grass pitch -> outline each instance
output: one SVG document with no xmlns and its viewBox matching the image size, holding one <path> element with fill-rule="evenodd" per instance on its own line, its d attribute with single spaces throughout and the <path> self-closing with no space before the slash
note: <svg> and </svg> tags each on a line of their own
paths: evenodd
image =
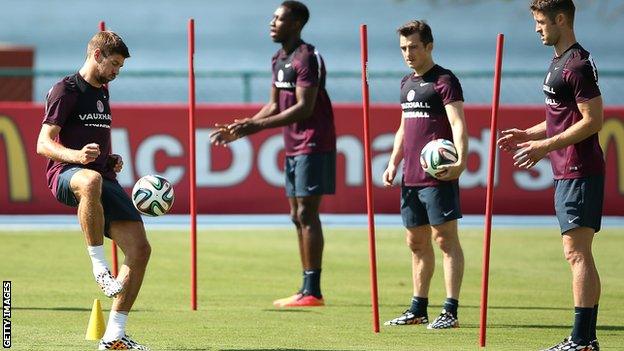
<svg viewBox="0 0 624 351">
<path fill-rule="evenodd" d="M 482 249 L 482 229 L 460 229 L 466 264 L 459 314 L 461 329 L 431 332 L 422 326 L 384 327 L 382 323 L 407 309 L 411 295 L 410 254 L 405 245 L 402 229 L 377 229 L 379 295 L 381 334 L 372 333 L 368 261 L 367 230 L 327 228 L 322 283 L 327 306 L 313 309 L 280 310 L 272 307 L 271 300 L 291 294 L 300 286 L 301 270 L 293 230 L 202 230 L 198 236 L 198 311 L 190 311 L 190 263 L 188 231 L 149 231 L 153 252 L 143 287 L 128 323 L 128 334 L 155 350 L 221 350 L 225 351 L 312 350 L 478 350 L 479 311 Z M 82 235 L 78 232 L 0 232 L 0 278 L 12 281 L 12 350 L 96 350 L 96 342 L 84 340 L 93 298 L 99 298 L 106 312 L 111 304 L 94 283 Z M 495 229 L 492 240 L 489 310 L 488 350 L 530 350 L 550 346 L 570 334 L 573 317 L 569 269 L 563 257 L 557 228 L 544 229 Z M 624 350 L 624 319 L 621 308 L 624 288 L 622 251 L 624 240 L 621 229 L 604 229 L 595 240 L 594 250 L 603 285 L 598 334 L 603 350 Z M 436 249 L 437 266 L 430 294 L 430 318 L 437 316 L 444 298 L 440 251 Z"/>
</svg>

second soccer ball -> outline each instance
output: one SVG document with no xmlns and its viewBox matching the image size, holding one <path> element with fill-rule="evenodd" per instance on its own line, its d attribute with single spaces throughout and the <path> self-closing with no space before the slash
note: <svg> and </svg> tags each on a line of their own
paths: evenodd
<svg viewBox="0 0 624 351">
<path fill-rule="evenodd" d="M 421 165 L 424 171 L 436 179 L 440 171 L 438 167 L 442 165 L 451 164 L 456 162 L 458 158 L 456 149 L 451 141 L 444 139 L 435 139 L 426 144 L 421 151 L 420 160 Z"/>
</svg>

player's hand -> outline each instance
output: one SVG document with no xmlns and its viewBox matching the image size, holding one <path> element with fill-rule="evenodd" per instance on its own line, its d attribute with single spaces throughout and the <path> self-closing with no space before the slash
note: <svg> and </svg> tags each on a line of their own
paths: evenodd
<svg viewBox="0 0 624 351">
<path fill-rule="evenodd" d="M 529 141 L 522 143 L 518 144 L 519 150 L 514 154 L 513 159 L 515 160 L 514 165 L 519 168 L 528 169 L 532 168 L 538 162 L 545 157 L 548 152 L 548 145 L 546 141 L 542 140 L 535 141 Z"/>
<path fill-rule="evenodd" d="M 228 129 L 228 124 L 215 124 L 216 129 L 209 135 L 210 140 L 211 144 L 218 146 L 220 145 L 226 147 L 228 143 L 229 143 L 239 138 L 237 136 L 231 133 Z"/>
<path fill-rule="evenodd" d="M 501 131 L 502 136 L 497 141 L 498 147 L 504 151 L 509 152 L 516 152 L 520 148 L 518 144 L 525 142 L 529 140 L 527 131 L 514 128 L 510 129 Z"/>
<path fill-rule="evenodd" d="M 463 171 L 465 170 L 466 166 L 459 161 L 452 164 L 441 165 L 437 167 L 440 171 L 436 174 L 437 179 L 444 181 L 449 181 L 453 180 L 458 179 Z"/>
<path fill-rule="evenodd" d="M 123 161 L 121 155 L 115 154 L 110 154 L 107 159 L 107 164 L 110 169 L 117 173 L 121 172 L 123 167 Z"/>
<path fill-rule="evenodd" d="M 234 122 L 227 127 L 231 134 L 237 135 L 238 137 L 242 137 L 248 135 L 253 134 L 263 129 L 258 121 L 250 118 L 246 118 L 241 120 L 235 119 Z"/>
<path fill-rule="evenodd" d="M 78 150 L 76 158 L 76 163 L 85 165 L 94 161 L 99 157 L 100 153 L 100 149 L 98 143 L 91 143 L 86 145 L 80 150 Z"/>
<path fill-rule="evenodd" d="M 383 184 L 385 187 L 389 187 L 393 186 L 393 182 L 396 176 L 397 172 L 396 166 L 392 165 L 388 165 L 387 169 L 384 172 L 382 178 Z"/>
</svg>

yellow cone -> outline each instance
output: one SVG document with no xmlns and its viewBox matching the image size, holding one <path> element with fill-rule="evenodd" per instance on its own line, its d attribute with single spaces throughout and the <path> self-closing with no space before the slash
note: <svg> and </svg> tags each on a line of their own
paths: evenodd
<svg viewBox="0 0 624 351">
<path fill-rule="evenodd" d="M 101 306 L 99 299 L 94 299 L 93 305 L 87 329 L 85 339 L 88 340 L 98 340 L 102 338 L 105 332 L 105 325 L 104 318 Z"/>
</svg>

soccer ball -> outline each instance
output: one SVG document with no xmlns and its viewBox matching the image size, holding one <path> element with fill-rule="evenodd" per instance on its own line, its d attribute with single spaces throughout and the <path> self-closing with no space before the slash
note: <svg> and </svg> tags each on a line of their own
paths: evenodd
<svg viewBox="0 0 624 351">
<path fill-rule="evenodd" d="M 436 139 L 427 143 L 422 149 L 420 157 L 420 162 L 424 171 L 436 179 L 438 172 L 438 167 L 442 165 L 451 164 L 456 162 L 458 158 L 456 149 L 451 141 L 444 139 Z"/>
<path fill-rule="evenodd" d="M 142 214 L 150 216 L 161 216 L 168 212 L 172 207 L 174 200 L 174 190 L 170 182 L 166 179 L 158 175 L 146 175 L 139 179 L 134 186 L 132 192 L 132 200 L 135 207 Z"/>
</svg>

